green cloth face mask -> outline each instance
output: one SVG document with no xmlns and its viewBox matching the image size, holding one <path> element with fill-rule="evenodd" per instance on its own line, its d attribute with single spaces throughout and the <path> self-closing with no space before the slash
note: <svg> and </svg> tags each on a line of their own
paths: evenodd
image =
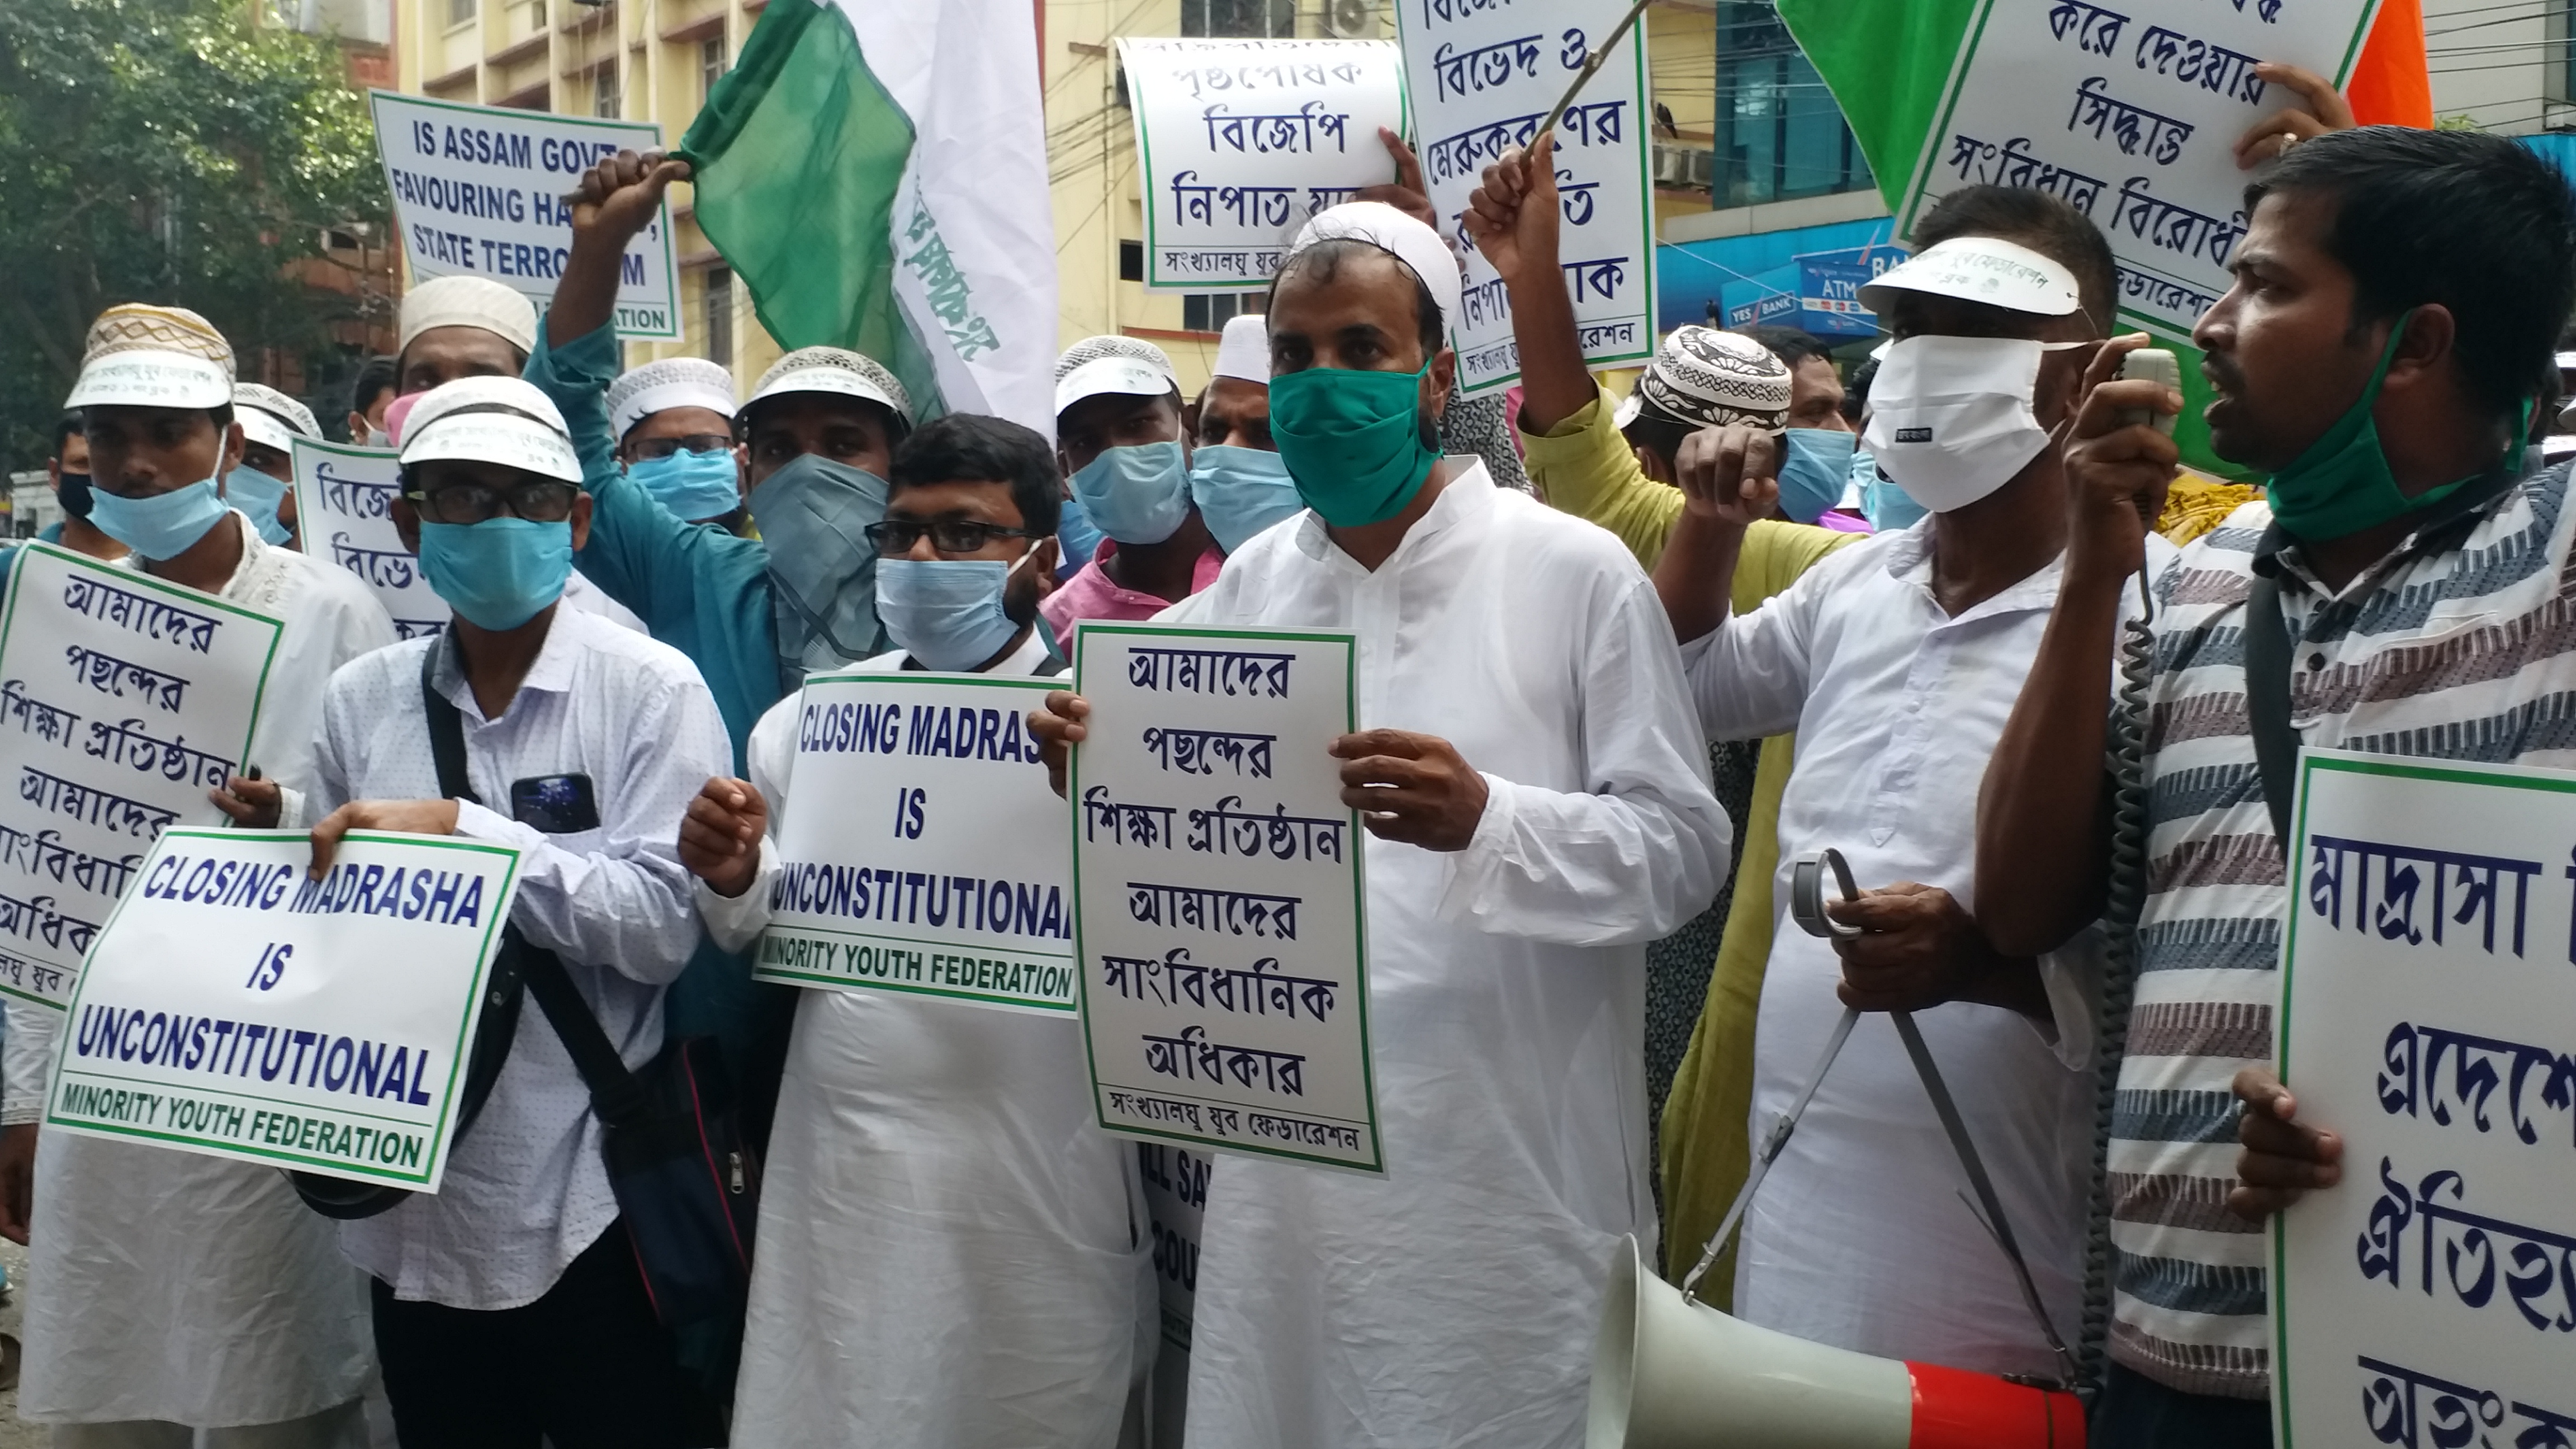
<svg viewBox="0 0 2576 1449">
<path fill-rule="evenodd" d="M 1273 439 L 1302 500 L 1331 526 L 1354 527 L 1385 521 L 1403 510 L 1412 501 L 1441 456 L 1435 439 L 1426 443 L 1419 392 L 1432 363 L 1413 373 L 1316 367 L 1274 376 L 1269 387 Z"/>
<path fill-rule="evenodd" d="M 2267 481 L 2266 495 L 2277 521 L 2292 535 L 2309 540 L 2333 539 L 2361 532 L 2438 502 L 2478 475 L 2460 479 L 2411 498 L 2399 491 L 2376 432 L 2373 410 L 2413 309 L 2398 318 L 2370 380 L 2352 407 L 2289 465 Z"/>
</svg>

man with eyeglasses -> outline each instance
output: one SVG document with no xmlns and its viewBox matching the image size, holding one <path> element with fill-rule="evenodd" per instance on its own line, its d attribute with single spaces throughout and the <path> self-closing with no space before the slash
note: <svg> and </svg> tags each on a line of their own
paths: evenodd
<svg viewBox="0 0 2576 1449">
<path fill-rule="evenodd" d="M 1072 1020 L 984 1009 L 922 996 L 818 990 L 802 993 L 767 1173 L 733 1443 L 744 1446 L 850 1443 L 891 1449 L 1030 1444 L 1106 1449 L 1117 1441 L 1146 1271 L 1130 1212 L 1131 1153 L 1092 1124 L 1080 1030 Z M 1052 584 L 1060 497 L 1054 458 L 1039 434 L 998 418 L 952 414 L 911 435 L 893 459 L 886 519 L 876 525 L 878 609 L 898 647 L 865 667 L 1054 676 L 1066 668 L 1035 608 Z M 745 947 L 765 928 L 801 713 L 794 695 L 766 713 L 750 741 L 750 780 L 711 779 L 691 807 L 680 841 L 711 936 Z M 937 1332 L 910 1307 L 936 1304 Z"/>
<path fill-rule="evenodd" d="M 447 835 L 516 847 L 523 853 L 511 921 L 532 945 L 555 953 L 626 1065 L 640 1069 L 664 1046 L 663 991 L 689 961 L 700 931 L 669 824 L 729 755 L 712 697 L 677 650 L 558 602 L 593 512 L 568 430 L 545 395 L 519 378 L 472 377 L 432 390 L 406 419 L 394 523 L 455 617 L 446 635 L 382 650 L 337 673 L 323 701 L 312 832 L 317 873 L 351 829 Z M 457 1140 L 443 1189 L 340 1227 L 341 1250 L 372 1276 L 375 1343 L 399 1435 L 407 1449 L 534 1443 L 638 1449 L 713 1442 L 645 1287 L 608 1180 L 592 1098 L 545 1013 L 521 1013 L 506 1066 L 473 1126 Z M 425 687 L 458 713 L 473 799 L 442 795 L 424 704 Z M 276 799 L 246 782 L 236 790 L 273 813 Z"/>
<path fill-rule="evenodd" d="M 626 372 L 610 385 L 606 398 L 619 459 L 628 475 L 674 516 L 694 524 L 712 524 L 734 534 L 743 531 L 745 490 L 733 423 L 736 406 L 732 376 L 725 367 L 703 358 L 678 357 L 658 360 Z"/>
<path fill-rule="evenodd" d="M 329 1223 L 304 1208 L 283 1176 L 270 1168 L 39 1129 L 62 1013 L 18 1003 L 8 1012 L 0 1154 L 0 1233 L 31 1248 L 19 1416 L 53 1426 L 53 1442 L 71 1449 L 190 1443 L 195 1429 L 222 1429 L 221 1442 L 253 1449 L 339 1449 L 367 1442 L 360 1398 L 369 1370 L 363 1285 L 336 1251 Z M 336 667 L 393 641 L 392 623 L 364 586 L 342 569 L 269 544 L 217 491 L 246 448 L 235 400 L 232 348 L 200 315 L 179 309 L 122 304 L 94 321 L 70 405 L 86 411 L 93 524 L 130 549 L 121 565 L 284 620 L 244 769 L 257 765 L 264 780 L 231 779 L 232 792 L 313 789 L 319 702 Z M 237 818 L 249 811 L 233 794 L 215 800 Z"/>
</svg>

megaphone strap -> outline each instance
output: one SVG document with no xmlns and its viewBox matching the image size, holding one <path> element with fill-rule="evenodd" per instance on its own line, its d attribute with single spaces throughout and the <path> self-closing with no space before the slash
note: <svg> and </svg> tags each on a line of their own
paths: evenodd
<svg viewBox="0 0 2576 1449">
<path fill-rule="evenodd" d="M 2063 1385 L 2070 1391 L 2082 1381 L 2076 1360 L 2048 1316 L 2004 1209 L 1953 1099 L 1911 1013 L 1893 1012 L 1890 1017 L 1978 1200 L 1972 1211 L 2007 1257 L 2027 1306 L 2060 1366 Z M 1789 1109 L 1777 1119 L 1759 1147 L 1745 1181 L 1698 1260 L 1680 1284 L 1685 1301 L 1696 1301 L 1696 1286 L 1721 1253 L 1774 1161 L 1780 1155 L 1855 1027 L 1861 1013 L 1848 1007 L 1833 1031 L 1813 1073 Z M 1792 916 L 1808 933 L 1821 937 L 1860 934 L 1824 915 L 1824 882 L 1829 873 L 1846 901 L 1859 898 L 1855 879 L 1839 850 L 1829 848 L 1801 855 L 1792 864 Z"/>
</svg>

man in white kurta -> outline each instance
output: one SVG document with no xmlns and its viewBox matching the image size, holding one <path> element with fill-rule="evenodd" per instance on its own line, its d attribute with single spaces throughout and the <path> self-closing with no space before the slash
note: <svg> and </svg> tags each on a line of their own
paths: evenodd
<svg viewBox="0 0 2576 1449">
<path fill-rule="evenodd" d="M 1996 954 L 1974 923 L 1977 792 L 2048 623 L 2061 571 L 2066 502 L 2053 429 L 2081 400 L 2082 369 L 2111 292 L 2110 255 L 2088 221 L 2044 194 L 1971 187 L 1929 213 L 1917 232 L 1918 257 L 1878 278 L 1875 302 L 1897 331 L 1873 394 L 1872 436 L 1882 470 L 1933 511 L 1928 519 L 1840 551 L 1755 612 L 1709 625 L 1696 614 L 1726 599 L 1725 535 L 1745 523 L 1696 490 L 1658 568 L 1701 719 L 1718 739 L 1798 732 L 1797 766 L 1782 799 L 1775 898 L 1784 912 L 1796 856 L 1838 848 L 1868 896 L 1849 920 L 1867 934 L 1838 944 L 1785 925 L 1775 934 L 1759 1003 L 1751 1134 L 1757 1143 L 1802 1091 L 1847 1002 L 1868 1009 L 1749 1208 L 1738 1256 L 1735 1311 L 1750 1322 L 1836 1347 L 1976 1371 L 2058 1377 L 2064 1369 L 2022 1298 L 2009 1264 L 1966 1201 L 1967 1176 L 1885 1011 L 1910 1007 L 2001 1201 L 2057 1335 L 2076 1340 L 2095 1098 L 2090 1054 L 2100 966 L 2092 934 L 2036 960 Z"/>
<path fill-rule="evenodd" d="M 872 1449 L 1110 1449 L 1116 1444 L 1151 1290 L 1133 1147 L 1097 1129 L 1080 1026 L 1074 1020 L 886 992 L 819 989 L 801 992 L 768 1157 L 732 1443 L 745 1449 L 865 1445 Z M 902 647 L 854 666 L 868 670 L 937 669 L 1052 677 L 1066 668 L 1034 612 L 1041 584 L 1051 583 L 1058 486 L 1052 451 L 1038 434 L 994 418 L 951 414 L 912 434 L 894 454 L 886 525 L 912 531 L 886 545 L 878 576 L 881 616 Z M 703 869 L 696 896 L 710 935 L 727 951 L 747 950 L 768 922 L 776 838 L 789 808 L 803 696 L 790 694 L 762 714 L 747 743 L 747 766 L 772 833 L 757 839 L 758 869 L 734 895 L 712 887 Z M 980 616 L 991 636 L 909 610 L 895 589 L 912 562 L 988 560 L 999 605 L 1007 560 L 1010 606 Z M 977 550 L 943 550 L 922 527 L 943 516 L 1026 534 L 989 536 Z M 711 780 L 692 810 L 693 822 L 739 822 L 742 781 Z M 857 809 L 857 801 L 798 800 L 798 810 Z M 697 870 L 707 859 L 683 833 L 683 858 Z"/>
<path fill-rule="evenodd" d="M 1386 1176 L 1372 1178 L 1245 1156 L 1218 1163 L 1208 1191 L 1193 1331 L 1187 1435 L 1205 1449 L 1486 1444 L 1546 1449 L 1580 1444 L 1591 1353 L 1608 1270 L 1624 1234 L 1653 1240 L 1643 1065 L 1643 948 L 1706 906 L 1726 862 L 1730 825 L 1708 789 L 1704 748 L 1653 588 L 1612 535 L 1495 485 L 1478 459 L 1440 458 L 1416 441 L 1449 393 L 1454 357 L 1439 341 L 1461 286 L 1454 259 L 1427 226 L 1363 202 L 1319 216 L 1280 275 L 1271 306 L 1273 436 L 1310 510 L 1265 530 L 1230 557 L 1217 584 L 1164 616 L 1176 622 L 1350 630 L 1356 634 L 1359 732 L 1336 743 L 1349 799 L 1384 791 L 1364 806 L 1370 1011 Z M 1404 452 L 1402 470 L 1331 441 L 1362 415 Z M 1422 386 L 1385 388 L 1388 374 L 1415 374 Z M 1362 479 L 1401 482 L 1386 499 Z"/>
<path fill-rule="evenodd" d="M 36 1147 L 20 1417 L 53 1424 L 57 1446 L 187 1445 L 189 1427 L 234 1430 L 221 1443 L 279 1449 L 366 1442 L 357 1402 L 373 1366 L 364 1278 L 340 1256 L 332 1223 L 306 1208 L 276 1168 L 50 1131 Z M 289 789 L 311 781 L 323 686 L 338 665 L 394 641 L 391 622 L 364 586 L 345 570 L 266 543 L 242 513 L 227 510 L 186 549 L 163 560 L 164 539 L 145 537 L 123 563 L 182 583 L 237 536 L 238 558 L 215 593 L 224 600 L 284 619 L 248 761 Z M 92 437 L 137 430 L 103 418 L 128 395 L 114 388 L 118 356 L 157 352 L 150 365 L 185 374 L 193 362 L 221 381 L 219 401 L 231 402 L 230 351 L 190 313 L 114 308 L 93 331 L 91 362 L 73 401 L 93 408 Z M 5 1051 L 5 1115 L 11 1133 L 32 1132 L 42 1113 L 61 1014 L 13 1003 Z M 150 477 L 151 463 L 136 461 L 98 483 L 134 492 L 183 479 Z M 237 462 L 242 443 L 238 424 L 186 475 L 212 479 L 221 447 Z M 115 457 L 143 452 L 117 443 Z"/>
</svg>

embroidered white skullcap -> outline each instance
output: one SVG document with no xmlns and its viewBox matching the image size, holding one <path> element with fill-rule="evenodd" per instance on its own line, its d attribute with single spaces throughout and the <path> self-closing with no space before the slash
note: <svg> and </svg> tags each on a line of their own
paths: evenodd
<svg viewBox="0 0 2576 1449">
<path fill-rule="evenodd" d="M 1391 253 L 1422 281 L 1439 308 L 1444 329 L 1457 318 L 1463 283 L 1459 263 L 1447 243 L 1430 227 L 1388 203 L 1374 201 L 1356 201 L 1334 206 L 1314 216 L 1297 234 L 1284 267 L 1294 262 L 1296 255 L 1322 240 L 1357 239 Z"/>
<path fill-rule="evenodd" d="M 1151 342 L 1123 336 L 1105 335 L 1084 338 L 1062 353 L 1056 363 L 1054 407 L 1058 415 L 1085 398 L 1107 394 L 1159 397 L 1173 393 L 1178 387 L 1176 370 L 1167 353 Z"/>
<path fill-rule="evenodd" d="M 1858 290 L 1861 304 L 1883 315 L 1895 304 L 1894 292 L 1910 290 L 1989 304 L 2010 310 L 2059 317 L 2079 311 L 2081 304 L 2077 280 L 2066 266 L 2027 247 L 1995 237 L 1963 236 L 1937 243 L 1885 272 Z"/>
<path fill-rule="evenodd" d="M 1228 321 L 1222 335 L 1212 377 L 1231 378 L 1267 385 L 1271 376 L 1266 319 L 1262 314 L 1240 313 Z"/>
<path fill-rule="evenodd" d="M 81 370 L 64 408 L 69 409 L 100 405 L 119 405 L 194 409 L 224 407 L 233 399 L 234 355 L 229 343 L 203 316 L 186 309 L 130 303 L 113 306 L 99 315 L 88 331 Z"/>
<path fill-rule="evenodd" d="M 532 303 L 523 295 L 487 278 L 456 274 L 431 280 L 412 289 L 400 302 L 397 353 L 428 329 L 450 326 L 475 327 L 496 334 L 523 353 L 534 352 L 538 321 Z"/>
<path fill-rule="evenodd" d="M 676 357 L 650 362 L 621 374 L 607 389 L 606 404 L 610 414 L 612 435 L 621 439 L 646 417 L 664 410 L 682 407 L 702 407 L 730 420 L 737 410 L 732 375 L 725 367 L 704 358 Z"/>
<path fill-rule="evenodd" d="M 457 379 L 421 395 L 405 422 L 399 462 L 406 467 L 429 461 L 452 460 L 491 462 L 571 483 L 579 483 L 583 473 L 561 413 L 541 390 L 520 378 L 481 376 Z"/>
<path fill-rule="evenodd" d="M 889 370 L 871 358 L 841 348 L 815 345 L 788 353 L 762 375 L 750 398 L 746 399 L 737 415 L 747 415 L 751 407 L 771 397 L 794 393 L 815 393 L 853 397 L 886 406 L 910 425 L 915 419 L 907 391 Z"/>
<path fill-rule="evenodd" d="M 312 411 L 300 401 L 272 388 L 257 383 L 236 383 L 231 394 L 236 417 L 251 441 L 288 453 L 296 436 L 317 440 L 323 435 Z"/>
<path fill-rule="evenodd" d="M 1774 430 L 1784 427 L 1790 399 L 1790 371 L 1773 353 L 1749 337 L 1702 326 L 1685 324 L 1668 335 L 1613 419 L 1622 428 L 1649 402 L 1668 416 L 1693 426 L 1744 424 Z"/>
</svg>

